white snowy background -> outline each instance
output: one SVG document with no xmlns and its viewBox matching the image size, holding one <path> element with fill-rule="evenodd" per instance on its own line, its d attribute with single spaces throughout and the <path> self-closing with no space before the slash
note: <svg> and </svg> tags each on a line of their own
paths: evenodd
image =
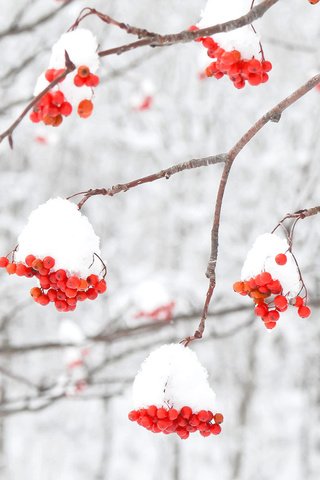
<svg viewBox="0 0 320 480">
<path fill-rule="evenodd" d="M 110 198 L 94 197 L 83 208 L 101 241 L 102 255 L 108 265 L 108 293 L 93 302 L 86 302 L 68 315 L 35 304 L 28 296 L 32 281 L 0 273 L 0 372 L 1 376 L 0 461 L 0 480 L 206 480 L 318 480 L 320 465 L 320 324 L 316 305 L 320 297 L 319 252 L 320 219 L 315 217 L 302 221 L 296 229 L 295 250 L 314 304 L 312 317 L 300 320 L 294 312 L 269 333 L 257 318 L 253 319 L 248 299 L 233 293 L 232 282 L 239 280 L 244 257 L 258 235 L 272 230 L 284 213 L 319 204 L 320 92 L 314 90 L 283 114 L 280 124 L 271 123 L 239 154 L 230 177 L 223 208 L 216 289 L 204 339 L 192 346 L 207 371 L 225 420 L 221 436 L 205 438 L 195 435 L 186 440 L 153 434 L 126 419 L 132 407 L 131 386 L 138 368 L 154 347 L 184 338 L 195 330 L 208 283 L 204 275 L 209 254 L 212 213 L 221 165 L 190 171 Z M 46 128 L 24 120 L 14 134 L 15 149 L 11 152 L 6 141 L 0 145 L 0 254 L 10 252 L 31 211 L 49 198 L 69 195 L 93 187 L 107 187 L 152 173 L 175 163 L 228 150 L 257 118 L 319 70 L 320 5 L 312 6 L 305 0 L 281 0 L 256 26 L 261 35 L 266 56 L 275 66 L 266 84 L 237 91 L 228 80 L 199 80 L 199 43 L 192 43 L 157 49 L 143 49 L 102 59 L 101 84 L 96 88 L 94 113 L 87 121 L 72 115 L 58 129 Z M 0 36 L 1 58 L 0 85 L 0 130 L 7 128 L 32 95 L 36 79 L 48 64 L 51 45 L 68 29 L 87 2 L 76 0 L 45 22 L 19 33 L 10 31 L 11 24 L 28 25 L 62 5 L 54 0 L 0 1 Z M 164 33 L 178 32 L 197 22 L 205 2 L 196 0 L 97 0 L 88 4 L 128 23 Z M 93 30 L 103 50 L 129 41 L 128 35 L 92 17 L 82 25 Z M 152 319 L 134 316 L 142 310 L 150 311 L 175 300 L 174 321 L 166 326 Z M 145 83 L 152 85 L 153 103 L 145 112 L 132 108 L 133 99 L 144 90 Z M 103 342 L 86 338 L 102 333 Z M 70 350 L 70 341 L 81 346 Z"/>
</svg>

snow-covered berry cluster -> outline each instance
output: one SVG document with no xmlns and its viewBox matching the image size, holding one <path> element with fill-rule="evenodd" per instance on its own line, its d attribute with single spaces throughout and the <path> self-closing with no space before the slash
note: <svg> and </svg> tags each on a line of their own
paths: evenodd
<svg viewBox="0 0 320 480">
<path fill-rule="evenodd" d="M 73 111 L 77 111 L 78 115 L 82 118 L 87 118 L 92 114 L 93 108 L 93 88 L 99 84 L 99 78 L 95 73 L 99 66 L 99 58 L 97 52 L 97 41 L 90 31 L 83 29 L 76 30 L 63 34 L 59 40 L 53 47 L 49 67 L 45 72 L 41 74 L 37 82 L 34 94 L 37 95 L 52 82 L 62 75 L 65 71 L 66 67 L 66 51 L 70 61 L 74 64 L 75 70 L 64 77 L 51 90 L 41 97 L 34 107 L 30 115 L 31 121 L 35 123 L 43 122 L 45 125 L 58 126 L 62 123 L 64 117 L 69 116 Z"/>
<path fill-rule="evenodd" d="M 272 329 L 276 326 L 281 314 L 287 310 L 290 305 L 296 307 L 298 315 L 302 318 L 306 318 L 310 316 L 311 312 L 310 308 L 306 305 L 307 298 L 300 295 L 304 287 L 298 267 L 286 240 L 280 238 L 274 234 L 265 234 L 258 237 L 253 247 L 248 254 L 242 270 L 242 281 L 234 283 L 233 287 L 234 291 L 242 295 L 251 297 L 255 305 L 254 311 L 256 315 L 262 319 L 267 329 Z"/>
<path fill-rule="evenodd" d="M 187 439 L 191 433 L 198 432 L 203 436 L 218 435 L 221 431 L 220 425 L 223 421 L 223 415 L 219 413 L 213 413 L 212 406 L 215 402 L 215 395 L 208 383 L 207 372 L 200 363 L 195 353 L 188 348 L 178 344 L 164 345 L 153 352 L 149 356 L 143 363 L 140 370 L 135 379 L 133 387 L 133 395 L 136 408 L 129 413 L 128 418 L 154 433 L 176 434 L 182 439 Z"/>
<path fill-rule="evenodd" d="M 214 38 L 210 37 L 200 37 L 196 41 L 201 42 L 205 48 L 209 57 L 214 60 L 205 68 L 205 75 L 208 77 L 222 78 L 226 75 L 237 89 L 241 89 L 245 86 L 246 82 L 250 85 L 255 86 L 267 82 L 269 78 L 268 73 L 272 70 L 272 65 L 270 61 L 265 60 L 263 51 L 256 32 L 251 25 L 247 25 L 242 28 L 225 33 L 216 34 Z M 251 1 L 245 0 L 208 0 L 199 23 L 189 28 L 192 30 L 203 28 L 230 20 L 230 11 L 234 18 L 242 16 L 249 10 Z"/>
<path fill-rule="evenodd" d="M 87 300 L 94 300 L 107 289 L 105 278 L 106 270 L 100 263 L 99 239 L 95 234 L 92 227 L 87 218 L 82 215 L 75 204 L 57 197 L 40 206 L 30 215 L 28 223 L 20 235 L 18 241 L 18 246 L 13 252 L 11 261 L 6 257 L 0 257 L 0 267 L 5 268 L 8 274 L 15 274 L 20 277 L 37 278 L 40 285 L 32 288 L 30 293 L 35 302 L 44 306 L 53 303 L 58 311 L 65 312 L 76 310 L 77 302 Z"/>
<path fill-rule="evenodd" d="M 128 415 L 129 420 L 135 421 L 140 425 L 154 433 L 162 433 L 167 434 L 176 433 L 182 439 L 187 439 L 191 433 L 198 431 L 202 436 L 206 437 L 212 434 L 217 435 L 222 431 L 220 425 L 223 421 L 223 415 L 219 413 L 214 414 L 208 410 L 202 410 L 195 414 L 190 407 L 186 406 L 182 407 L 179 411 L 174 408 L 167 409 L 162 407 L 158 408 L 154 405 L 145 409 L 135 410 L 131 411 Z"/>
</svg>

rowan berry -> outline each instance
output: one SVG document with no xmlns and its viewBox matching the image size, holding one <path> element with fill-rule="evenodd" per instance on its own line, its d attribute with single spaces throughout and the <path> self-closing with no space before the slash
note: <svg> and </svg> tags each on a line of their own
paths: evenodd
<svg viewBox="0 0 320 480">
<path fill-rule="evenodd" d="M 95 288 L 96 288 L 96 289 L 99 294 L 103 294 L 107 289 L 106 281 L 103 279 L 99 281 Z"/>
<path fill-rule="evenodd" d="M 7 273 L 11 275 L 16 273 L 16 264 L 14 263 L 8 263 L 6 267 Z"/>
<path fill-rule="evenodd" d="M 52 104 L 56 106 L 61 106 L 65 99 L 64 94 L 60 91 L 59 90 L 57 91 L 52 93 Z"/>
<path fill-rule="evenodd" d="M 74 275 L 72 276 L 70 276 L 67 281 L 66 286 L 71 289 L 76 289 L 76 291 L 79 287 L 81 282 L 79 277 L 78 277 Z"/>
<path fill-rule="evenodd" d="M 58 311 L 62 311 L 62 312 L 67 310 L 67 306 L 68 307 L 66 302 L 62 300 L 58 300 L 56 301 L 55 302 L 55 306 Z"/>
<path fill-rule="evenodd" d="M 93 300 L 95 300 L 96 299 L 98 295 L 97 291 L 93 288 L 89 288 L 86 293 L 88 299 Z"/>
<path fill-rule="evenodd" d="M 45 256 L 43 260 L 43 265 L 46 269 L 50 270 L 54 267 L 55 263 L 55 260 L 50 256 Z"/>
<path fill-rule="evenodd" d="M 84 79 L 89 77 L 90 75 L 90 71 L 89 67 L 88 67 L 84 65 L 80 65 L 77 70 L 77 75 L 78 73 L 79 77 L 84 78 Z"/>
<path fill-rule="evenodd" d="M 55 302 L 57 299 L 57 291 L 53 289 L 49 289 L 47 292 L 48 297 L 51 302 Z"/>
<path fill-rule="evenodd" d="M 4 268 L 8 266 L 7 265 L 9 264 L 9 261 L 7 257 L 0 257 L 0 268 Z"/>
<path fill-rule="evenodd" d="M 186 419 L 189 420 L 192 415 L 192 409 L 190 407 L 186 406 L 185 406 L 181 409 L 180 414 L 181 416 Z"/>
<path fill-rule="evenodd" d="M 257 316 L 262 317 L 267 315 L 268 313 L 268 308 L 267 304 L 263 303 L 260 303 L 255 307 L 254 312 Z"/>
<path fill-rule="evenodd" d="M 217 435 L 221 433 L 221 428 L 219 424 L 217 423 L 210 425 L 210 430 L 213 435 Z"/>
<path fill-rule="evenodd" d="M 179 415 L 178 411 L 175 409 L 173 408 L 168 411 L 168 418 L 173 421 L 177 419 Z"/>
<path fill-rule="evenodd" d="M 61 115 L 65 116 L 69 116 L 72 112 L 72 106 L 69 102 L 65 102 L 61 104 L 60 111 Z"/>
<path fill-rule="evenodd" d="M 83 301 L 87 299 L 88 298 L 86 292 L 82 291 L 78 292 L 78 293 L 76 297 L 77 301 Z"/>
<path fill-rule="evenodd" d="M 155 417 L 157 413 L 157 407 L 154 405 L 148 407 L 147 412 L 150 417 Z"/>
<path fill-rule="evenodd" d="M 224 418 L 222 414 L 221 413 L 217 413 L 214 415 L 214 419 L 215 423 L 219 424 L 223 423 Z"/>
<path fill-rule="evenodd" d="M 235 282 L 233 285 L 233 290 L 238 293 L 239 293 L 243 292 L 244 288 L 244 283 L 242 282 Z"/>
<path fill-rule="evenodd" d="M 45 294 L 40 295 L 36 300 L 37 302 L 38 303 L 43 306 L 49 305 L 48 304 L 50 301 L 49 297 Z"/>
<path fill-rule="evenodd" d="M 286 297 L 282 295 L 279 295 L 274 298 L 274 302 L 276 309 L 282 312 L 286 310 L 288 307 L 288 301 Z"/>
<path fill-rule="evenodd" d="M 31 266 L 34 270 L 38 271 L 43 268 L 43 263 L 40 259 L 36 259 L 32 262 Z"/>
<path fill-rule="evenodd" d="M 93 108 L 93 104 L 91 100 L 85 99 L 81 101 L 78 106 L 78 115 L 82 118 L 87 118 L 92 114 Z"/>
<path fill-rule="evenodd" d="M 16 272 L 17 276 L 25 276 L 25 275 L 27 272 L 27 268 L 24 264 L 20 263 L 19 262 L 16 266 Z"/>
<path fill-rule="evenodd" d="M 295 300 L 294 306 L 296 307 L 300 307 L 303 306 L 304 302 L 303 298 L 301 296 L 297 296 Z"/>
<path fill-rule="evenodd" d="M 55 274 L 57 281 L 63 281 L 67 276 L 65 270 L 61 269 L 59 269 L 59 271 L 58 269 L 56 273 L 55 271 Z"/>
<path fill-rule="evenodd" d="M 36 257 L 33 255 L 28 255 L 25 259 L 25 263 L 30 267 L 32 267 L 32 264 L 35 259 L 36 261 Z"/>
<path fill-rule="evenodd" d="M 167 417 L 168 415 L 168 411 L 162 407 L 161 407 L 157 409 L 157 415 L 156 413 L 157 418 L 162 419 L 168 418 Z"/>
<path fill-rule="evenodd" d="M 128 417 L 130 421 L 137 421 L 137 419 L 138 419 L 140 415 L 138 411 L 132 410 L 134 411 L 129 412 Z"/>
<path fill-rule="evenodd" d="M 202 422 L 207 422 L 209 419 L 208 412 L 204 410 L 201 410 L 197 415 L 201 423 Z"/>
<path fill-rule="evenodd" d="M 41 289 L 37 287 L 33 287 L 30 291 L 30 295 L 34 298 L 36 299 L 37 298 L 41 296 L 42 294 L 42 293 Z"/>
<path fill-rule="evenodd" d="M 98 76 L 93 74 L 90 74 L 88 78 L 86 80 L 86 85 L 89 87 L 94 87 L 98 86 L 98 85 L 100 81 Z"/>
<path fill-rule="evenodd" d="M 287 258 L 286 254 L 281 253 L 277 255 L 276 254 L 275 261 L 277 264 L 282 266 L 286 264 L 287 262 Z"/>
<path fill-rule="evenodd" d="M 300 306 L 298 309 L 298 315 L 302 318 L 306 318 L 310 316 L 311 312 L 310 308 L 307 306 Z"/>
</svg>

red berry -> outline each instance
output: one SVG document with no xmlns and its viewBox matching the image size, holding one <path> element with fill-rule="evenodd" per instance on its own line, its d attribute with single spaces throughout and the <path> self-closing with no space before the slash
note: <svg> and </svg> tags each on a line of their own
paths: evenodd
<svg viewBox="0 0 320 480">
<path fill-rule="evenodd" d="M 100 280 L 96 286 L 96 289 L 99 294 L 103 294 L 107 289 L 107 287 L 106 283 L 104 279 Z"/>
<path fill-rule="evenodd" d="M 279 295 L 274 298 L 274 302 L 275 306 L 278 310 L 282 312 L 286 310 L 288 307 L 288 302 L 286 297 L 282 295 Z"/>
<path fill-rule="evenodd" d="M 47 293 L 48 297 L 51 302 L 55 302 L 57 299 L 57 291 L 53 289 L 49 289 Z"/>
<path fill-rule="evenodd" d="M 50 270 L 54 267 L 55 263 L 55 260 L 50 256 L 46 256 L 43 260 L 43 265 L 46 269 Z"/>
<path fill-rule="evenodd" d="M 210 426 L 210 430 L 213 435 L 217 435 L 221 433 L 221 428 L 219 424 L 216 423 Z"/>
<path fill-rule="evenodd" d="M 272 277 L 270 273 L 268 272 L 262 272 L 260 276 L 261 280 L 261 283 L 262 281 L 263 285 L 267 285 L 268 283 L 272 282 Z"/>
<path fill-rule="evenodd" d="M 6 267 L 7 273 L 11 275 L 16 273 L 16 264 L 14 263 L 8 263 Z"/>
<path fill-rule="evenodd" d="M 66 277 L 67 276 L 65 270 L 61 269 L 59 270 L 55 273 L 57 281 L 63 281 Z"/>
<path fill-rule="evenodd" d="M 261 303 L 257 305 L 254 310 L 255 315 L 259 316 L 260 317 L 266 316 L 268 313 L 268 308 L 267 304 L 263 303 Z"/>
<path fill-rule="evenodd" d="M 32 264 L 35 259 L 36 261 L 36 257 L 33 255 L 28 255 L 25 259 L 25 263 L 30 267 L 32 267 Z"/>
<path fill-rule="evenodd" d="M 78 111 L 78 115 L 82 118 L 87 118 L 92 114 L 93 108 L 93 104 L 91 100 L 85 99 L 79 103 L 77 111 Z"/>
<path fill-rule="evenodd" d="M 77 72 L 78 76 L 85 79 L 89 77 L 90 75 L 90 71 L 89 67 L 85 66 L 86 65 L 82 65 L 78 67 Z"/>
<path fill-rule="evenodd" d="M 180 414 L 181 416 L 186 419 L 189 420 L 192 415 L 192 409 L 190 407 L 186 406 L 185 406 L 181 409 Z"/>
<path fill-rule="evenodd" d="M 70 276 L 68 279 L 66 284 L 68 288 L 73 289 L 78 289 L 80 285 L 80 281 L 79 277 L 75 276 Z"/>
<path fill-rule="evenodd" d="M 66 301 L 66 296 L 64 292 L 60 290 L 57 290 L 57 300 Z"/>
<path fill-rule="evenodd" d="M 202 435 L 203 437 L 207 437 L 210 436 L 211 432 L 211 431 L 209 428 L 208 430 L 204 430 L 199 432 L 201 436 Z"/>
<path fill-rule="evenodd" d="M 4 268 L 8 266 L 7 265 L 9 264 L 9 261 L 7 257 L 0 257 L 0 268 Z"/>
<path fill-rule="evenodd" d="M 86 293 L 88 299 L 93 300 L 95 300 L 96 299 L 98 295 L 97 291 L 93 288 L 89 288 Z"/>
<path fill-rule="evenodd" d="M 310 308 L 306 306 L 300 306 L 298 309 L 298 315 L 302 318 L 306 318 L 310 316 L 311 312 Z"/>
<path fill-rule="evenodd" d="M 65 98 L 63 93 L 61 91 L 57 91 L 52 93 L 52 104 L 56 106 L 60 106 L 64 101 Z"/>
<path fill-rule="evenodd" d="M 163 431 L 172 426 L 172 422 L 169 420 L 165 419 L 161 420 L 161 419 L 157 422 L 158 428 L 162 431 Z"/>
<path fill-rule="evenodd" d="M 193 414 L 190 419 L 189 422 L 189 423 L 191 426 L 195 426 L 195 427 L 199 425 L 200 421 L 197 415 Z"/>
<path fill-rule="evenodd" d="M 139 421 L 140 425 L 146 428 L 151 428 L 151 427 L 153 423 L 151 419 L 149 418 L 151 417 L 149 417 L 145 415 L 145 416 L 140 417 Z"/>
<path fill-rule="evenodd" d="M 264 72 L 268 72 L 271 71 L 272 67 L 272 63 L 269 61 L 262 61 L 262 68 Z"/>
<path fill-rule="evenodd" d="M 99 83 L 100 81 L 98 76 L 93 74 L 90 74 L 88 78 L 87 78 L 85 82 L 88 87 L 96 87 Z"/>
<path fill-rule="evenodd" d="M 27 268 L 24 264 L 20 263 L 16 265 L 16 274 L 19 276 L 25 276 L 25 275 L 27 272 Z"/>
<path fill-rule="evenodd" d="M 86 292 L 80 291 L 79 293 L 78 291 L 77 298 L 76 296 L 77 301 L 83 301 L 87 299 L 88 298 Z"/>
<path fill-rule="evenodd" d="M 47 81 L 51 83 L 54 79 L 55 74 L 55 70 L 53 69 L 48 69 L 45 73 L 45 77 Z"/>
<path fill-rule="evenodd" d="M 84 279 L 80 279 L 80 284 L 78 288 L 78 290 L 83 291 L 87 290 L 88 286 L 88 282 Z"/>
<path fill-rule="evenodd" d="M 286 264 L 287 262 L 287 258 L 286 254 L 281 253 L 277 255 L 276 254 L 275 261 L 278 265 L 282 265 L 281 266 Z"/>
<path fill-rule="evenodd" d="M 268 322 L 275 322 L 279 319 L 280 315 L 278 311 L 276 310 L 273 310 L 269 311 L 269 312 L 267 316 L 268 318 Z"/>
<path fill-rule="evenodd" d="M 37 287 L 33 287 L 30 291 L 30 295 L 34 298 L 36 299 L 37 298 L 41 296 L 42 294 L 42 293 L 41 289 Z"/>
<path fill-rule="evenodd" d="M 69 116 L 72 112 L 72 106 L 69 102 L 65 102 L 61 105 L 60 110 L 61 115 L 65 116 Z"/>
<path fill-rule="evenodd" d="M 32 263 L 32 265 L 31 265 L 33 269 L 38 271 L 43 268 L 43 262 L 39 259 L 35 259 Z"/>
<path fill-rule="evenodd" d="M 153 406 L 148 407 L 147 412 L 150 417 L 155 417 L 157 413 L 157 407 L 155 405 L 151 405 Z"/>
<path fill-rule="evenodd" d="M 268 329 L 272 329 L 276 326 L 276 322 L 265 322 L 265 327 Z"/>
<path fill-rule="evenodd" d="M 161 407 L 157 409 L 157 415 L 156 413 L 157 418 L 162 419 L 163 419 L 167 418 L 168 414 L 168 411 L 166 410 L 162 407 Z"/>
<path fill-rule="evenodd" d="M 209 419 L 208 412 L 204 410 L 202 410 L 197 414 L 200 421 L 201 422 L 207 422 Z"/>
<path fill-rule="evenodd" d="M 77 302 L 76 298 L 67 298 L 66 301 L 69 307 L 70 306 L 74 306 L 78 303 Z"/>
<path fill-rule="evenodd" d="M 215 423 L 219 424 L 223 423 L 224 418 L 222 414 L 221 413 L 217 413 L 214 415 L 214 419 Z"/>
<path fill-rule="evenodd" d="M 62 311 L 62 312 L 67 310 L 67 303 L 65 301 L 61 300 L 57 300 L 55 303 L 55 306 L 58 311 Z"/>
<path fill-rule="evenodd" d="M 82 87 L 85 83 L 85 79 L 80 77 L 78 74 L 76 76 L 75 74 L 74 81 L 74 85 L 78 87 Z"/>
<path fill-rule="evenodd" d="M 295 300 L 294 306 L 296 307 L 300 307 L 303 306 L 304 302 L 303 298 L 299 296 L 297 296 Z"/>
<path fill-rule="evenodd" d="M 40 295 L 37 299 L 37 303 L 38 303 L 43 306 L 49 305 L 47 304 L 50 302 L 49 297 L 45 294 Z"/>
<path fill-rule="evenodd" d="M 130 412 L 129 411 L 128 417 L 130 421 L 135 421 L 140 417 L 139 412 L 138 412 L 134 410 Z"/>
<path fill-rule="evenodd" d="M 97 275 L 93 274 L 92 274 L 86 278 L 87 282 L 90 286 L 95 286 L 97 285 L 99 280 Z"/>
<path fill-rule="evenodd" d="M 168 416 L 171 421 L 172 419 L 172 421 L 177 419 L 179 415 L 178 411 L 175 409 L 173 408 L 168 411 Z"/>
</svg>

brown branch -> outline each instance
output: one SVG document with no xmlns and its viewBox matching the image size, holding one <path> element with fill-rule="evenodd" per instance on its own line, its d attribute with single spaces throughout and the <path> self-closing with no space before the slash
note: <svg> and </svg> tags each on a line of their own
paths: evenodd
<svg viewBox="0 0 320 480">
<path fill-rule="evenodd" d="M 253 8 L 246 14 L 236 19 L 231 20 L 227 22 L 208 27 L 194 31 L 185 30 L 179 33 L 166 35 L 155 34 L 153 35 L 149 32 L 135 27 L 131 27 L 137 36 L 148 37 L 137 41 L 118 47 L 98 52 L 100 57 L 102 57 L 116 54 L 118 55 L 131 50 L 145 46 L 158 47 L 168 46 L 180 43 L 185 43 L 190 42 L 202 36 L 211 36 L 218 33 L 231 31 L 252 23 L 263 16 L 270 8 L 276 4 L 279 0 L 265 0 L 257 6 Z M 145 36 L 143 35 L 142 31 L 146 32 Z"/>
<path fill-rule="evenodd" d="M 193 159 L 189 161 L 181 163 L 147 176 L 139 178 L 127 183 L 115 185 L 109 188 L 91 189 L 87 191 L 76 193 L 66 198 L 69 199 L 79 195 L 83 195 L 82 199 L 78 204 L 79 209 L 81 209 L 85 202 L 90 198 L 97 195 L 109 196 L 113 196 L 121 192 L 125 192 L 131 189 L 146 183 L 150 183 L 159 179 L 164 178 L 169 179 L 171 176 L 183 171 L 226 162 L 226 156 L 222 154 L 214 156 L 206 157 L 198 159 Z"/>
<path fill-rule="evenodd" d="M 207 317 L 208 310 L 216 284 L 216 267 L 218 254 L 219 234 L 222 206 L 225 190 L 233 163 L 236 158 L 242 150 L 265 125 L 270 122 L 279 122 L 283 112 L 316 86 L 320 81 L 320 74 L 313 77 L 307 82 L 290 95 L 283 100 L 265 114 L 248 130 L 228 153 L 227 158 L 221 178 L 216 198 L 213 223 L 211 234 L 211 251 L 206 273 L 206 275 L 209 280 L 209 286 L 207 292 L 202 314 L 198 327 L 192 337 L 187 337 L 183 342 L 186 346 L 193 340 L 202 338 L 205 327 L 205 321 Z M 315 207 L 314 209 L 310 209 L 310 216 L 319 213 L 319 207 Z"/>
<path fill-rule="evenodd" d="M 33 98 L 31 102 L 27 105 L 23 111 L 19 116 L 0 136 L 0 143 L 6 138 L 8 138 L 9 144 L 12 149 L 13 147 L 13 142 L 12 135 L 14 131 L 34 105 L 36 105 L 42 97 L 61 81 L 64 80 L 67 75 L 75 69 L 75 65 L 71 62 L 66 51 L 66 67 L 65 71 L 55 78 L 56 79 L 49 83 L 47 87 L 41 91 L 38 95 Z"/>
<path fill-rule="evenodd" d="M 279 0 L 264 0 L 262 3 L 252 9 L 245 15 L 233 20 L 224 23 L 194 31 L 185 30 L 179 33 L 175 34 L 162 35 L 145 30 L 130 26 L 122 22 L 119 22 L 106 15 L 99 12 L 100 16 L 108 18 L 108 23 L 119 26 L 127 31 L 127 33 L 132 33 L 139 36 L 145 36 L 147 37 L 134 42 L 110 49 L 98 52 L 100 57 L 110 56 L 115 54 L 118 55 L 131 50 L 145 46 L 156 47 L 170 46 L 171 45 L 190 42 L 202 36 L 209 36 L 218 33 L 231 31 L 242 27 L 251 23 L 264 15 L 272 6 L 276 4 Z M 48 85 L 42 92 L 29 103 L 21 114 L 6 131 L 0 134 L 0 144 L 6 136 L 12 149 L 13 144 L 12 137 L 12 133 L 26 115 L 31 109 L 42 97 L 46 93 L 58 83 L 56 80 Z M 35 26 L 46 21 L 48 16 L 53 14 L 49 14 L 38 21 L 20 28 L 16 33 L 20 33 L 31 29 Z M 67 69 L 63 77 L 59 77 L 60 80 L 69 74 L 73 69 Z M 64 8 L 71 0 L 67 0 L 60 8 Z M 10 28 L 6 34 L 12 34 Z M 6 33 L 2 31 L 2 36 Z"/>
</svg>

